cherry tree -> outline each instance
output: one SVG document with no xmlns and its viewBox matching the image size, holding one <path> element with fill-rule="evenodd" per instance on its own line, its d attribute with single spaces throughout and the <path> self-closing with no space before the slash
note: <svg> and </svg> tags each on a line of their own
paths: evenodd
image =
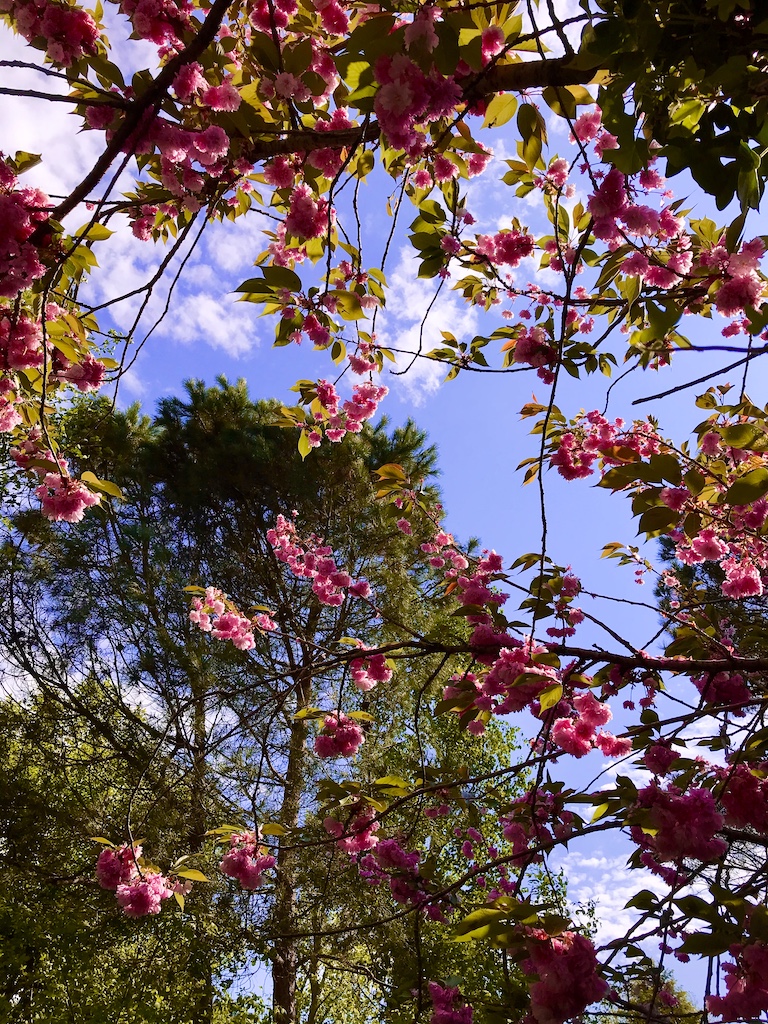
<svg viewBox="0 0 768 1024">
<path fill-rule="evenodd" d="M 456 643 L 418 634 L 371 651 L 341 645 L 327 656 L 349 668 L 350 689 L 341 706 L 298 711 L 317 723 L 313 749 L 318 759 L 354 758 L 366 736 L 355 714 L 358 697 L 416 659 L 443 653 L 465 658 L 430 709 L 476 736 L 494 716 L 527 715 L 534 727 L 529 754 L 509 770 L 530 777 L 526 796 L 503 808 L 489 804 L 467 838 L 462 871 L 449 847 L 442 861 L 386 832 L 391 808 L 440 792 L 436 812 L 464 831 L 472 769 L 453 785 L 406 778 L 384 791 L 320 790 L 329 843 L 340 843 L 369 884 L 388 887 L 401 913 L 443 920 L 459 940 L 495 943 L 529 978 L 529 1005 L 492 1011 L 545 1024 L 573 1019 L 605 997 L 621 1006 L 619 979 L 656 977 L 647 1014 L 666 997 L 662 974 L 672 960 L 703 956 L 709 963 L 704 1013 L 724 1021 L 761 1018 L 768 1010 L 768 921 L 765 868 L 729 869 L 731 850 L 768 836 L 767 734 L 764 726 L 766 654 L 740 650 L 724 604 L 705 603 L 674 566 L 658 571 L 639 548 L 608 542 L 604 554 L 656 577 L 670 598 L 653 650 L 639 650 L 608 620 L 579 607 L 590 583 L 552 561 L 548 547 L 545 470 L 575 482 L 588 478 L 630 500 L 642 536 L 671 538 L 678 564 L 718 563 L 723 600 L 742 601 L 762 594 L 768 576 L 766 410 L 747 396 L 748 371 L 766 348 L 762 236 L 754 235 L 749 214 L 760 209 L 766 173 L 765 25 L 755 4 L 612 3 L 583 3 L 577 10 L 495 3 L 400 4 L 128 0 L 104 12 L 49 0 L 3 0 L 3 19 L 32 46 L 29 62 L 3 61 L 4 71 L 31 67 L 68 91 L 26 90 L 44 102 L 67 102 L 78 127 L 97 135 L 99 155 L 74 189 L 56 200 L 23 182 L 32 154 L 10 153 L 0 166 L 1 427 L 45 517 L 70 524 L 120 496 L 115 485 L 90 473 L 74 476 L 50 411 L 69 389 L 92 390 L 125 372 L 132 343 L 148 339 L 141 316 L 158 288 L 169 297 L 201 232 L 248 215 L 267 218 L 262 250 L 238 293 L 272 317 L 279 347 L 307 341 L 330 358 L 329 378 L 297 382 L 298 403 L 279 413 L 303 455 L 361 430 L 387 395 L 385 367 L 404 354 L 382 344 L 375 327 L 386 303 L 389 244 L 407 211 L 418 277 L 452 288 L 489 317 L 486 334 L 430 340 L 428 309 L 413 358 L 442 362 L 449 378 L 472 372 L 535 375 L 547 397 L 521 406 L 535 437 L 521 480 L 539 488 L 542 544 L 532 553 L 463 552 L 398 464 L 380 467 L 380 495 L 404 536 L 432 531 L 421 544 L 466 629 Z M 616 832 L 633 844 L 629 864 L 637 872 L 636 921 L 622 939 L 596 947 L 577 919 L 525 896 L 525 876 L 583 837 Z M 663 372 L 682 350 L 722 351 L 742 382 L 735 390 L 700 377 L 696 404 L 706 414 L 684 442 L 669 438 L 653 417 L 627 422 L 598 410 L 561 410 L 562 379 L 629 370 Z M 119 335 L 117 360 L 101 351 L 111 303 L 92 300 L 98 254 L 126 218 L 136 238 L 167 247 L 155 273 L 135 291 L 141 303 L 134 325 Z M 275 557 L 330 608 L 377 598 L 284 510 L 269 535 Z M 550 226 L 540 235 L 513 216 L 494 231 L 476 232 L 464 182 L 490 172 L 494 136 L 517 147 L 503 178 L 511 199 L 534 195 Z M 160 913 L 173 885 L 129 844 L 117 842 L 99 857 L 99 878 L 131 916 Z M 212 582 L 193 597 L 191 620 L 215 639 L 247 651 L 274 620 L 236 605 Z M 255 825 L 231 836 L 221 870 L 255 890 L 275 867 L 275 854 Z M 472 1020 L 472 996 L 444 977 L 424 979 L 414 998 L 435 1024 Z M 568 763 L 596 751 L 646 772 L 618 775 L 609 788 L 567 785 Z M 392 220 L 392 233 L 372 260 L 364 227 L 367 179 Z M 669 185 L 683 170 L 729 220 L 693 217 Z M 565 122 L 573 140 L 563 157 L 548 146 L 550 119 Z M 713 343 L 684 335 L 683 316 L 715 323 Z M 552 285 L 522 285 L 511 275 L 535 260 Z M 136 70 L 132 43 L 157 47 L 157 67 Z M 591 618 L 607 639 L 596 647 L 578 639 Z M 686 742 L 694 725 L 708 756 L 692 756 Z M 632 720 L 615 733 L 606 728 L 621 705 Z M 656 397 L 685 387 L 661 383 Z M 121 45 L 110 50 L 103 22 Z"/>
</svg>

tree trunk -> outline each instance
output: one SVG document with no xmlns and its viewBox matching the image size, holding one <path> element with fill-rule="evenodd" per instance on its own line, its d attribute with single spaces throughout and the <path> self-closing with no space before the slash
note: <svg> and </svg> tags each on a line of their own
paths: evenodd
<svg viewBox="0 0 768 1024">
<path fill-rule="evenodd" d="M 192 783 L 191 794 L 192 802 L 189 833 L 189 845 L 191 853 L 198 853 L 203 850 L 208 825 L 205 806 L 205 797 L 208 780 L 206 709 L 207 681 L 202 673 L 193 669 L 190 678 L 193 701 L 193 746 L 191 779 Z M 199 960 L 196 981 L 192 1024 L 212 1024 L 214 1012 L 212 969 L 210 946 L 198 917 L 196 934 L 197 956 Z"/>
<path fill-rule="evenodd" d="M 298 952 L 297 940 L 289 936 L 294 930 L 294 912 L 296 897 L 296 851 L 285 849 L 295 841 L 289 837 L 287 843 L 281 842 L 277 860 L 277 877 L 273 920 L 276 937 L 274 946 L 272 971 L 274 1024 L 296 1024 L 297 1015 L 296 1000 L 296 983 Z M 308 727 L 305 720 L 291 722 L 289 746 L 280 822 L 287 830 L 295 830 L 299 824 L 301 800 L 305 785 L 306 745 Z M 312 690 L 311 668 L 305 662 L 297 682 L 297 702 L 299 709 L 309 703 Z"/>
</svg>

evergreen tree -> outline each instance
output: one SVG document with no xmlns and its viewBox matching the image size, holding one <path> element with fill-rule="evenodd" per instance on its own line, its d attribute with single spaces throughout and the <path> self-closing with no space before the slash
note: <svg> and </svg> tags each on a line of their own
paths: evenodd
<svg viewBox="0 0 768 1024">
<path fill-rule="evenodd" d="M 516 986 L 501 952 L 481 957 L 451 943 L 434 926 L 400 910 L 387 893 L 370 889 L 309 808 L 317 786 L 325 786 L 328 812 L 344 823 L 356 788 L 375 788 L 377 779 L 453 780 L 467 770 L 470 740 L 456 738 L 450 721 L 423 716 L 423 706 L 451 673 L 450 657 L 428 653 L 372 692 L 359 695 L 349 684 L 349 659 L 330 656 L 349 635 L 372 645 L 418 633 L 448 641 L 464 627 L 424 604 L 435 586 L 426 556 L 415 563 L 388 507 L 376 502 L 376 467 L 397 462 L 428 503 L 435 503 L 436 452 L 412 423 L 388 434 L 385 422 L 322 452 L 302 467 L 292 437 L 274 425 L 274 405 L 249 400 L 244 383 L 213 387 L 190 381 L 185 399 L 165 399 L 152 422 L 137 412 L 113 413 L 102 399 L 75 405 L 63 425 L 74 449 L 88 436 L 102 439 L 82 468 L 118 482 L 125 498 L 66 531 L 55 530 L 33 513 L 19 513 L 9 537 L 8 600 L 0 637 L 6 659 L 35 683 L 35 698 L 54 718 L 64 715 L 85 724 L 102 750 L 97 768 L 112 797 L 88 819 L 70 822 L 78 836 L 100 833 L 117 842 L 142 837 L 160 863 L 188 854 L 211 878 L 216 869 L 207 832 L 225 822 L 268 823 L 277 863 L 275 888 L 250 900 L 226 883 L 200 887 L 186 903 L 196 927 L 199 992 L 194 1021 L 211 1021 L 222 1005 L 220 987 L 224 966 L 244 967 L 246 953 L 270 964 L 275 1022 L 370 1019 L 371 1006 L 399 1021 L 399 1004 L 430 977 L 459 974 L 494 1001 Z M 377 602 L 349 601 L 330 609 L 276 560 L 267 536 L 278 514 L 294 511 L 303 533 L 321 534 L 347 572 L 371 582 Z M 268 608 L 279 628 L 257 638 L 255 652 L 245 653 L 215 642 L 190 623 L 188 585 L 221 587 L 243 609 L 255 604 Z M 369 731 L 351 782 L 310 751 L 314 707 L 375 709 L 378 729 Z M 495 801 L 500 808 L 516 791 L 505 779 L 515 733 L 492 729 L 482 752 L 471 755 L 474 775 L 500 775 Z M 424 799 L 404 803 L 387 821 L 387 833 L 460 847 L 449 818 L 442 830 L 424 829 Z M 211 938 L 226 922 L 228 962 Z M 294 840 L 298 828 L 316 821 L 313 841 Z M 80 780 L 64 773 L 61 782 L 76 800 Z M 86 844 L 78 884 L 88 875 Z M 480 791 L 459 798 L 480 805 Z"/>
</svg>

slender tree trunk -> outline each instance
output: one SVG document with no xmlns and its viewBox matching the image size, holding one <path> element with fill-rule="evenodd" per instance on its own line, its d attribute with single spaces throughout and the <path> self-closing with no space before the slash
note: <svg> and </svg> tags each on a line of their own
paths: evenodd
<svg viewBox="0 0 768 1024">
<path fill-rule="evenodd" d="M 289 937 L 294 928 L 294 913 L 296 897 L 296 851 L 288 850 L 282 842 L 277 859 L 277 878 L 273 919 L 276 938 L 274 947 L 272 972 L 273 992 L 273 1024 L 296 1024 L 297 1015 L 296 998 L 296 984 L 298 953 L 297 940 Z M 286 829 L 293 830 L 299 825 L 301 801 L 305 786 L 305 774 L 307 754 L 306 745 L 308 727 L 305 720 L 291 722 L 291 728 L 280 822 Z M 305 707 L 309 702 L 312 690 L 311 668 L 306 665 L 301 670 L 297 688 L 298 707 Z M 289 839 L 288 846 L 294 841 Z"/>
<path fill-rule="evenodd" d="M 321 1009 L 320 1002 L 322 988 L 319 973 L 319 955 L 321 948 L 321 936 L 315 935 L 313 953 L 308 967 L 309 975 L 310 1001 L 307 1016 L 307 1024 L 317 1024 L 319 1014 Z"/>
<path fill-rule="evenodd" d="M 189 826 L 189 848 L 192 853 L 199 853 L 204 846 L 208 824 L 205 806 L 205 797 L 208 780 L 206 708 L 207 681 L 203 673 L 194 667 L 190 675 L 193 706 L 192 738 L 193 744 L 191 774 L 191 810 Z M 192 1020 L 189 1024 L 212 1024 L 214 1011 L 212 969 L 210 947 L 198 916 L 195 942 L 198 960 Z"/>
</svg>

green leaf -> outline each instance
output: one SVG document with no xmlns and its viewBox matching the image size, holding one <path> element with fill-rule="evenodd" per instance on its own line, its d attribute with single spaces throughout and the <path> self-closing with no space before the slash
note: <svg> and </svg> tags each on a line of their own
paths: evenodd
<svg viewBox="0 0 768 1024">
<path fill-rule="evenodd" d="M 685 484 L 689 491 L 695 496 L 699 494 L 703 489 L 706 483 L 706 477 L 695 469 L 692 468 L 686 472 L 683 478 Z"/>
<path fill-rule="evenodd" d="M 751 447 L 758 438 L 764 437 L 764 432 L 755 423 L 741 423 L 724 427 L 719 431 L 724 442 L 730 447 L 738 449 L 743 449 Z"/>
<path fill-rule="evenodd" d="M 487 106 L 482 128 L 499 127 L 507 123 L 513 116 L 517 108 L 517 99 L 512 93 L 499 93 L 493 97 Z"/>
<path fill-rule="evenodd" d="M 337 289 L 329 292 L 330 296 L 335 299 L 338 311 L 345 320 L 357 320 L 365 317 L 366 315 L 362 308 L 360 297 L 356 292 Z"/>
<path fill-rule="evenodd" d="M 542 93 L 542 97 L 553 112 L 560 117 L 566 117 L 572 120 L 576 115 L 576 103 L 575 99 L 567 89 L 553 86 L 547 86 Z"/>
<path fill-rule="evenodd" d="M 636 908 L 644 912 L 652 911 L 658 905 L 659 897 L 654 893 L 648 889 L 644 889 L 639 892 L 625 905 L 625 909 L 632 908 Z"/>
<path fill-rule="evenodd" d="M 96 489 L 120 500 L 123 500 L 123 495 L 121 490 L 116 484 L 106 481 L 101 480 L 88 470 L 82 473 L 80 478 L 82 482 L 87 484 L 92 489 Z"/>
<path fill-rule="evenodd" d="M 16 151 L 13 158 L 10 162 L 16 174 L 20 175 L 41 163 L 41 155 L 31 153 L 24 151 Z"/>
<path fill-rule="evenodd" d="M 99 241 L 104 240 L 112 236 L 114 232 L 101 224 L 96 223 L 89 226 L 85 226 L 74 233 L 74 236 L 81 240 L 90 240 Z"/>
<path fill-rule="evenodd" d="M 682 473 L 679 461 L 673 454 L 655 454 L 651 456 L 650 463 L 651 469 L 654 475 L 651 479 L 660 482 L 665 480 L 678 487 L 682 481 Z"/>
<path fill-rule="evenodd" d="M 347 717 L 359 721 L 370 722 L 374 722 L 375 720 L 374 716 L 367 712 L 363 711 L 352 711 L 347 713 Z"/>
<path fill-rule="evenodd" d="M 305 459 L 312 449 L 309 439 L 307 431 L 301 430 L 298 442 L 298 451 L 302 458 Z"/>
<path fill-rule="evenodd" d="M 194 881 L 207 882 L 212 881 L 206 877 L 202 872 L 196 869 L 189 869 L 187 870 L 176 872 L 179 877 Z"/>
<path fill-rule="evenodd" d="M 561 699 L 563 695 L 563 687 L 559 684 L 555 684 L 547 687 L 543 690 L 539 696 L 539 701 L 542 713 L 546 711 L 557 704 Z"/>
<path fill-rule="evenodd" d="M 638 528 L 638 533 L 644 532 L 649 534 L 660 532 L 664 532 L 675 527 L 679 521 L 680 516 L 679 513 L 665 506 L 656 506 L 643 513 L 640 518 Z"/>
<path fill-rule="evenodd" d="M 263 276 L 268 285 L 272 288 L 286 289 L 292 292 L 300 291 L 302 287 L 302 282 L 298 275 L 293 271 L 288 268 L 275 266 L 270 266 L 263 269 Z"/>
<path fill-rule="evenodd" d="M 293 719 L 295 721 L 300 721 L 304 719 L 315 719 L 325 716 L 326 712 L 317 707 L 305 707 L 294 714 Z"/>
<path fill-rule="evenodd" d="M 503 917 L 507 916 L 507 911 L 491 907 L 485 907 L 471 913 L 455 927 L 454 941 L 468 941 L 479 938 L 487 937 L 491 924 L 499 923 Z"/>
<path fill-rule="evenodd" d="M 712 956 L 726 952 L 732 944 L 742 938 L 741 934 L 734 929 L 727 930 L 723 929 L 710 933 L 696 933 L 688 937 L 679 949 L 685 953 Z"/>
<path fill-rule="evenodd" d="M 265 298 L 271 296 L 272 292 L 264 279 L 259 277 L 249 279 L 244 282 L 235 289 L 235 293 L 242 293 L 261 296 Z"/>
<path fill-rule="evenodd" d="M 260 829 L 261 833 L 265 836 L 284 836 L 288 834 L 288 829 L 277 823 L 268 823 L 261 826 Z"/>
<path fill-rule="evenodd" d="M 725 495 L 725 501 L 731 505 L 744 505 L 752 503 L 768 493 L 768 468 L 759 468 L 749 472 L 732 484 L 728 489 Z"/>
<path fill-rule="evenodd" d="M 596 807 L 590 820 L 592 824 L 593 823 L 598 820 L 602 817 L 609 811 L 610 805 L 608 802 L 604 802 Z"/>
<path fill-rule="evenodd" d="M 393 787 L 403 789 L 410 789 L 410 783 L 401 777 L 394 775 L 388 775 L 375 780 L 375 785 L 383 787 Z"/>
<path fill-rule="evenodd" d="M 368 175 L 373 169 L 375 165 L 375 160 L 373 152 L 365 148 L 357 157 L 353 170 L 358 177 L 362 178 Z"/>
</svg>

